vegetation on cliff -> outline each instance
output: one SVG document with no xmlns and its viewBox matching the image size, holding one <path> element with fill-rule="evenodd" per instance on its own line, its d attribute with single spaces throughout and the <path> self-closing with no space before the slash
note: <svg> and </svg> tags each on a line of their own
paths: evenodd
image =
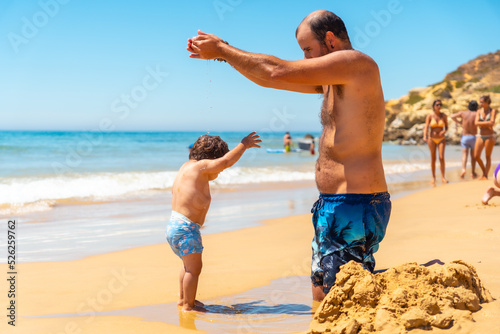
<svg viewBox="0 0 500 334">
<path fill-rule="evenodd" d="M 446 75 L 443 81 L 421 88 L 415 88 L 409 91 L 408 95 L 395 99 L 386 102 L 386 127 L 384 140 L 397 142 L 403 144 L 421 144 L 426 115 L 432 112 L 432 102 L 436 99 L 441 99 L 443 103 L 442 111 L 449 116 L 456 112 L 467 109 L 468 103 L 472 100 L 478 101 L 481 96 L 490 95 L 492 102 L 491 107 L 497 110 L 500 106 L 500 49 L 494 53 L 482 55 L 460 66 L 454 71 Z M 449 123 L 450 127 L 447 133 L 447 141 L 451 143 L 459 143 L 461 134 L 461 126 L 457 125 L 450 119 Z M 495 131 L 500 134 L 500 124 L 496 124 Z"/>
</svg>

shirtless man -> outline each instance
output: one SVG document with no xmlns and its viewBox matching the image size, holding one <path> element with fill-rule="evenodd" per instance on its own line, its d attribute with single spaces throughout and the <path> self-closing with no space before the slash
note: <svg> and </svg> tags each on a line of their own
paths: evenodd
<svg viewBox="0 0 500 334">
<path fill-rule="evenodd" d="M 468 110 L 455 113 L 451 117 L 456 123 L 461 124 L 462 128 L 461 147 L 462 145 L 462 171 L 460 177 L 463 179 L 466 173 L 466 168 L 469 150 L 470 150 L 472 177 L 474 179 L 478 176 L 475 172 L 475 168 L 476 162 L 474 153 L 474 149 L 476 140 L 477 131 L 477 127 L 475 124 L 475 120 L 478 107 L 477 101 L 473 100 L 469 101 Z"/>
<path fill-rule="evenodd" d="M 352 48 L 344 23 L 339 17 L 329 11 L 315 11 L 307 16 L 296 29 L 296 37 L 305 59 L 294 61 L 286 61 L 269 55 L 246 52 L 231 46 L 217 36 L 198 31 L 198 35 L 188 40 L 188 49 L 191 58 L 224 60 L 246 77 L 261 86 L 312 94 L 322 93 L 324 98 L 321 114 L 323 129 L 319 145 L 319 157 L 316 164 L 316 183 L 321 196 L 313 207 L 313 222 L 315 234 L 312 244 L 311 278 L 313 286 L 313 300 L 321 301 L 334 283 L 339 266 L 353 260 L 362 263 L 365 268 L 373 271 L 375 264 L 373 256 L 385 234 L 391 208 L 382 162 L 381 151 L 385 117 L 385 106 L 378 66 L 370 57 Z"/>
</svg>

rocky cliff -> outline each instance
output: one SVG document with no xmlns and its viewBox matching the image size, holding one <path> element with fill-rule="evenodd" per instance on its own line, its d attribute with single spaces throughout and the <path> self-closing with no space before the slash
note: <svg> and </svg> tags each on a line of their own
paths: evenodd
<svg viewBox="0 0 500 334">
<path fill-rule="evenodd" d="M 462 110 L 467 110 L 468 103 L 472 100 L 479 101 L 480 96 L 490 95 L 492 102 L 491 107 L 498 110 L 500 106 L 500 49 L 499 51 L 480 56 L 459 67 L 454 71 L 446 75 L 443 81 L 423 88 L 415 88 L 409 91 L 409 94 L 398 99 L 386 101 L 386 125 L 384 140 L 396 142 L 402 144 L 424 144 L 422 139 L 426 116 L 432 112 L 432 104 L 435 99 L 441 99 L 443 103 L 442 113 L 449 115 Z M 447 143 L 459 144 L 461 134 L 461 126 L 449 119 L 449 129 L 447 133 Z M 495 128 L 496 133 L 500 135 L 500 123 L 498 116 Z"/>
</svg>

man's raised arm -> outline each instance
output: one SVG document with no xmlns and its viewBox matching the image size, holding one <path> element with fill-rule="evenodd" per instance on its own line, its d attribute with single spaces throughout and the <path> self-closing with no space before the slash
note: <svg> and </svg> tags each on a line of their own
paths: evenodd
<svg viewBox="0 0 500 334">
<path fill-rule="evenodd" d="M 217 36 L 198 31 L 199 35 L 188 40 L 188 45 L 187 50 L 191 52 L 190 57 L 200 59 L 217 59 L 226 61 L 239 72 L 250 80 L 259 85 L 264 87 L 313 94 L 322 93 L 322 87 L 318 84 L 303 84 L 299 82 L 288 82 L 274 78 L 274 74 L 281 64 L 286 63 L 285 61 L 273 56 L 261 54 L 246 52 L 229 45 Z"/>
</svg>

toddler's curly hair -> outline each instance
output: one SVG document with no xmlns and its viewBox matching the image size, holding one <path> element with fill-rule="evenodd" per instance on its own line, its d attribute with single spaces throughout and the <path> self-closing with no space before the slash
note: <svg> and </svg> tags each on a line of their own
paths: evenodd
<svg viewBox="0 0 500 334">
<path fill-rule="evenodd" d="M 189 155 L 189 159 L 195 160 L 199 161 L 205 159 L 216 159 L 224 156 L 229 151 L 227 143 L 218 136 L 202 135 L 196 141 L 193 146 Z"/>
</svg>

